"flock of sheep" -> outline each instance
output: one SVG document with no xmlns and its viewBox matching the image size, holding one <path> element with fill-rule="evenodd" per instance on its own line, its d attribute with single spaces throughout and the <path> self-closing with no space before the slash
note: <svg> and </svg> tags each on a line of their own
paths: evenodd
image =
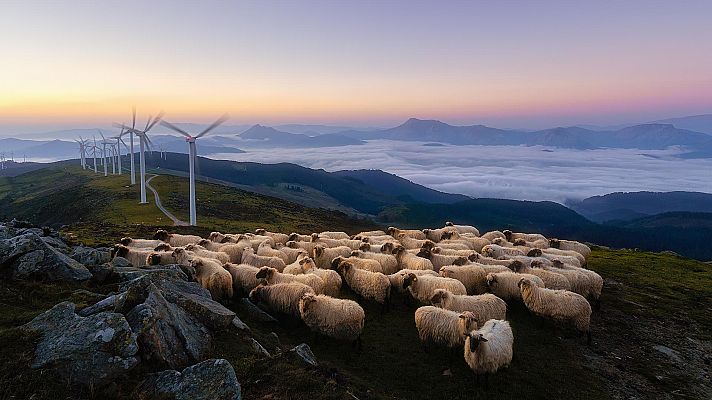
<svg viewBox="0 0 712 400">
<path fill-rule="evenodd" d="M 226 301 L 235 296 L 244 296 L 272 311 L 300 318 L 313 332 L 339 340 L 354 342 L 360 348 L 366 312 L 357 302 L 337 297 L 344 283 L 363 300 L 382 304 L 382 312 L 388 312 L 392 293 L 397 292 L 424 305 L 415 311 L 415 322 L 422 344 L 434 343 L 454 349 L 464 347 L 464 358 L 477 377 L 490 374 L 510 364 L 512 358 L 513 333 L 506 319 L 507 302 L 522 302 L 535 315 L 570 325 L 591 339 L 589 326 L 592 311 L 589 300 L 598 305 L 603 283 L 601 276 L 585 267 L 590 248 L 580 242 L 545 238 L 539 234 L 492 231 L 482 234 L 473 226 L 458 225 L 449 222 L 441 229 L 405 230 L 392 227 L 385 231 L 370 231 L 351 236 L 343 232 L 322 232 L 309 235 L 276 233 L 258 229 L 255 233 L 229 234 L 214 232 L 207 238 L 158 231 L 152 240 L 124 238 L 114 248 L 113 256 L 125 257 L 135 266 L 149 268 L 153 265 L 178 264 L 190 270 L 197 282 L 210 291 L 215 300 Z"/>
</svg>

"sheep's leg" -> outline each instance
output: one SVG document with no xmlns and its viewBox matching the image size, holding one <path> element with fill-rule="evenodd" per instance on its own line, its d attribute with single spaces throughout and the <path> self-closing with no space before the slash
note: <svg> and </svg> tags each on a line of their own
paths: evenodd
<svg viewBox="0 0 712 400">
<path fill-rule="evenodd" d="M 488 391 L 489 389 L 489 373 L 486 373 L 485 376 L 485 390 Z"/>
<path fill-rule="evenodd" d="M 592 339 L 591 332 L 589 329 L 587 332 L 586 330 L 587 340 L 587 345 L 590 346 L 592 342 Z"/>
</svg>

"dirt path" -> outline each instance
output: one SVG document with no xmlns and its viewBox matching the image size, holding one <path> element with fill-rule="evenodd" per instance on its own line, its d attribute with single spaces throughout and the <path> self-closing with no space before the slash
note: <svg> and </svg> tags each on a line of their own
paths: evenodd
<svg viewBox="0 0 712 400">
<path fill-rule="evenodd" d="M 181 220 L 180 220 L 171 213 L 164 207 L 161 202 L 157 191 L 150 185 L 150 181 L 159 175 L 152 174 L 146 181 L 146 187 L 151 190 L 154 196 L 155 203 L 159 210 L 164 213 L 167 217 L 173 221 L 174 226 L 189 226 L 189 224 Z"/>
</svg>

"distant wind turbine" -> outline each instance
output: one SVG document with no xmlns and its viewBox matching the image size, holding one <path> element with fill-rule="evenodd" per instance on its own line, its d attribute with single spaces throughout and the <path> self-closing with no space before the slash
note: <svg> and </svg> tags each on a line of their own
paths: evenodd
<svg viewBox="0 0 712 400">
<path fill-rule="evenodd" d="M 132 133 L 134 133 L 139 137 L 140 151 L 140 204 L 146 204 L 147 202 L 146 196 L 145 175 L 145 150 L 150 147 L 151 142 L 146 132 L 150 131 L 161 119 L 163 114 L 162 112 L 152 119 L 150 115 L 143 131 L 132 128 L 128 128 L 118 123 L 117 126 L 127 128 Z"/>
<path fill-rule="evenodd" d="M 77 141 L 77 139 L 74 140 L 79 144 L 80 154 L 80 163 L 83 169 L 86 169 L 86 149 L 88 141 L 84 140 L 80 135 L 80 137 Z"/>
<path fill-rule="evenodd" d="M 162 121 L 161 124 L 179 133 L 185 137 L 189 147 L 189 184 L 190 206 L 190 225 L 195 226 L 197 225 L 195 184 L 195 159 L 197 151 L 196 150 L 196 139 L 200 138 L 227 120 L 227 115 L 223 115 L 211 125 L 195 136 L 193 136 L 174 125 L 166 121 Z"/>
<path fill-rule="evenodd" d="M 127 150 L 130 150 L 122 139 L 122 136 L 128 133 L 122 125 L 120 134 L 112 138 L 117 140 L 117 144 L 116 142 L 117 154 L 118 174 L 121 175 L 122 173 L 122 160 L 121 147 L 122 143 Z M 131 160 L 133 160 L 133 156 L 132 154 Z M 130 134 L 133 136 L 133 133 Z M 133 161 L 130 162 L 133 164 Z M 133 167 L 132 170 L 133 173 Z"/>
<path fill-rule="evenodd" d="M 101 130 L 98 130 L 102 138 L 102 162 L 104 170 L 104 177 L 108 176 L 108 162 L 107 158 L 108 154 L 107 149 L 107 145 L 111 145 L 112 143 L 105 138 Z"/>
<path fill-rule="evenodd" d="M 97 173 L 97 160 L 96 153 L 98 148 L 96 144 L 96 139 L 94 135 L 93 140 L 93 147 L 92 145 L 93 153 L 93 168 L 95 173 Z"/>
</svg>

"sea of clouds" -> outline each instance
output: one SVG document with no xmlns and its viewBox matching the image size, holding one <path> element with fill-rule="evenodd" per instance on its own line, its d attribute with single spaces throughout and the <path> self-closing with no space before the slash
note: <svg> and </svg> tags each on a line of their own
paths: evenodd
<svg viewBox="0 0 712 400">
<path fill-rule="evenodd" d="M 538 146 L 478 146 L 428 145 L 424 143 L 375 140 L 364 145 L 306 149 L 247 149 L 245 154 L 212 154 L 210 158 L 267 163 L 287 162 L 328 171 L 362 169 L 378 169 L 398 175 L 412 181 L 440 191 L 463 194 L 475 197 L 488 197 L 527 200 L 550 200 L 559 202 L 621 191 L 691 191 L 712 192 L 712 159 L 681 159 L 674 156 L 683 152 L 679 149 L 656 150 L 616 149 L 580 150 L 553 148 Z"/>
</svg>

